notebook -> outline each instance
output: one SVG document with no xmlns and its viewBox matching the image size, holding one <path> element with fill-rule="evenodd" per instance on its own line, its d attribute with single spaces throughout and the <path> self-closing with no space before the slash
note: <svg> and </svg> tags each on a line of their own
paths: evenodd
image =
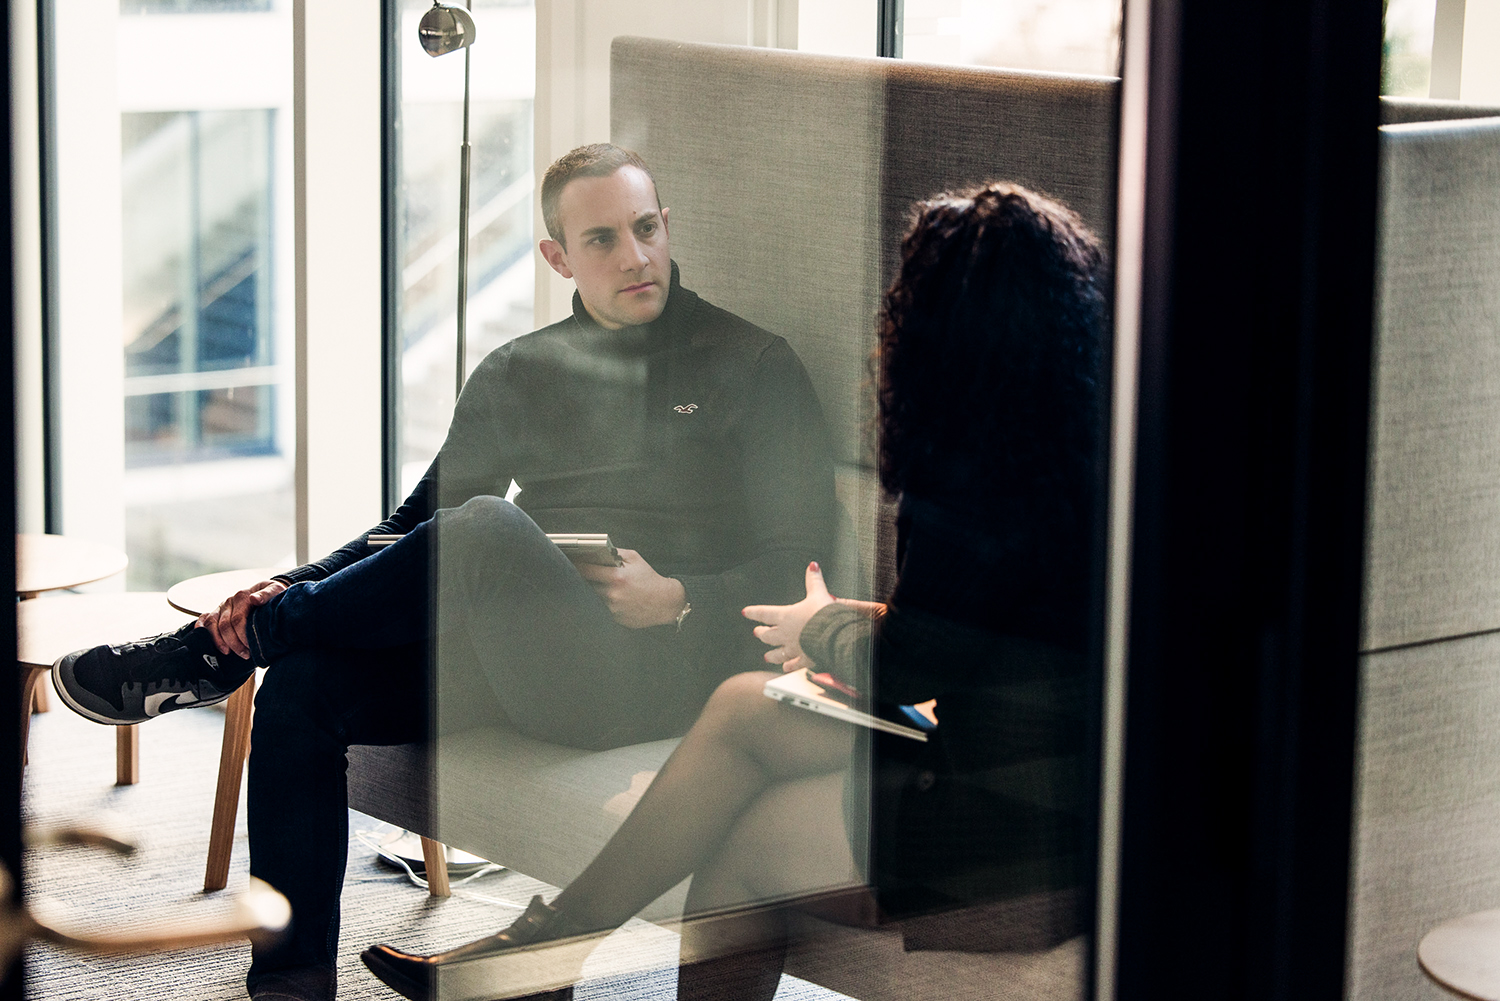
<svg viewBox="0 0 1500 1001">
<path fill-rule="evenodd" d="M 621 566 L 624 562 L 607 534 L 548 533 L 547 537 L 574 563 L 586 563 L 605 566 Z M 398 534 L 370 534 L 365 541 L 372 548 L 382 548 L 393 544 L 405 536 Z"/>
</svg>

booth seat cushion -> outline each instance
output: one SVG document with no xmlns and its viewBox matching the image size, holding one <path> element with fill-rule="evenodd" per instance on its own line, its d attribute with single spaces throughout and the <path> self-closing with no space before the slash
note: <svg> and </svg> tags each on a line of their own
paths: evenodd
<svg viewBox="0 0 1500 1001">
<path fill-rule="evenodd" d="M 674 738 L 602 751 L 581 750 L 537 741 L 504 727 L 486 727 L 445 735 L 438 742 L 436 837 L 444 842 L 557 886 L 565 886 L 592 860 L 631 810 L 677 743 Z M 648 919 L 681 914 L 682 891 L 679 887 L 642 915 Z"/>
</svg>

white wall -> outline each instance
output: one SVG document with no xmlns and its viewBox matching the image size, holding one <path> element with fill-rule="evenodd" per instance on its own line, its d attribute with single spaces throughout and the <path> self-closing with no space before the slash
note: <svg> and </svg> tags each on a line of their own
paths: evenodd
<svg viewBox="0 0 1500 1001">
<path fill-rule="evenodd" d="M 873 57 L 877 55 L 878 37 L 877 25 L 878 7 L 876 0 L 798 0 L 796 45 L 797 50 L 823 54 Z"/>
<path fill-rule="evenodd" d="M 1462 100 L 1476 103 L 1493 104 L 1500 103 L 1500 0 L 1465 0 L 1464 9 L 1463 54 L 1460 96 Z"/>
<path fill-rule="evenodd" d="M 293 10 L 294 171 L 298 441 L 296 450 L 297 558 L 301 562 L 324 554 L 381 520 L 381 367 L 380 8 L 366 0 L 295 0 Z"/>
<path fill-rule="evenodd" d="M 57 202 L 60 396 L 62 531 L 124 549 L 123 471 L 124 465 L 121 247 L 120 126 L 116 68 L 119 0 L 56 0 L 56 20 L 68 30 L 59 32 L 56 56 L 57 158 Z"/>
</svg>

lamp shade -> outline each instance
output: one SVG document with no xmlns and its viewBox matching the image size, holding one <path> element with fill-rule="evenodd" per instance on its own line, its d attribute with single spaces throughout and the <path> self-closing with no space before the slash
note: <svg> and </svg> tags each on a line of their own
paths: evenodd
<svg viewBox="0 0 1500 1001">
<path fill-rule="evenodd" d="M 424 14 L 419 23 L 419 37 L 422 47 L 430 56 L 437 57 L 471 45 L 475 37 L 475 24 L 469 12 L 463 8 L 436 3 Z"/>
</svg>

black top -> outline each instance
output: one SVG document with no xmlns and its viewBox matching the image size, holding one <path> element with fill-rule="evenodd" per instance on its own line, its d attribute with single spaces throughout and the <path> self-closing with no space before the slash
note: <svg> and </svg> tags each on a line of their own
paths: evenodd
<svg viewBox="0 0 1500 1001">
<path fill-rule="evenodd" d="M 461 395 L 445 443 L 417 487 L 391 516 L 365 534 L 406 533 L 441 509 L 455 507 L 478 495 L 505 496 L 512 479 L 522 488 L 515 501 L 545 532 L 608 533 L 618 547 L 638 550 L 657 572 L 681 580 L 693 609 L 683 626 L 683 654 L 714 659 L 712 670 L 726 674 L 760 664 L 760 648 L 738 610 L 748 603 L 788 603 L 801 597 L 804 568 L 831 548 L 835 518 L 831 444 L 822 411 L 806 371 L 787 342 L 700 298 L 680 284 L 674 261 L 668 301 L 660 318 L 648 324 L 609 331 L 592 320 L 575 291 L 572 316 L 492 350 L 470 377 Z M 362 535 L 328 556 L 282 576 L 291 581 L 321 579 L 373 552 Z"/>
<path fill-rule="evenodd" d="M 978 519 L 932 503 L 904 498 L 899 523 L 899 577 L 886 615 L 873 622 L 844 605 L 830 605 L 813 616 L 802 632 L 801 647 L 819 668 L 844 677 L 872 696 L 879 714 L 890 716 L 890 706 L 937 699 L 938 724 L 927 745 L 874 733 L 868 785 L 856 791 L 850 822 L 871 832 L 867 873 L 887 916 L 904 918 L 967 908 L 983 934 L 958 919 L 924 932 L 935 944 L 908 947 L 1000 949 L 1045 947 L 1078 932 L 1084 917 L 1076 890 L 1083 877 L 1096 794 L 1089 776 L 1088 694 L 1098 682 L 1087 669 L 1088 565 L 1081 557 L 1050 560 L 1023 524 L 1005 525 L 1006 503 Z M 972 907 L 1019 900 L 1025 905 L 1004 914 Z"/>
</svg>

